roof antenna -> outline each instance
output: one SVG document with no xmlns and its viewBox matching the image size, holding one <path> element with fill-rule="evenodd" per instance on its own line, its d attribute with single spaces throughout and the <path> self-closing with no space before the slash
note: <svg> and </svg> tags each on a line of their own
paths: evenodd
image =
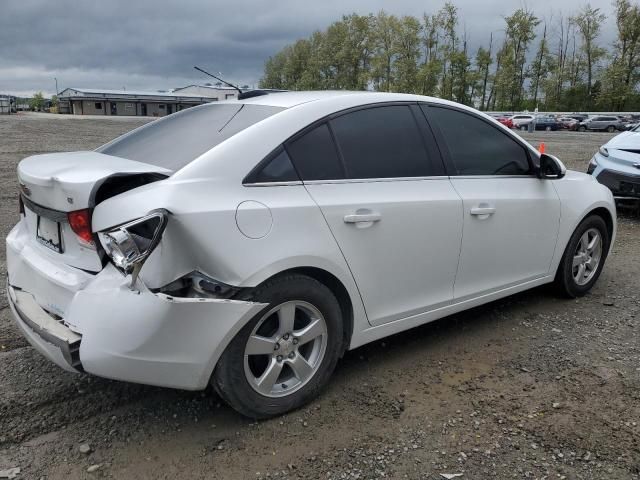
<svg viewBox="0 0 640 480">
<path fill-rule="evenodd" d="M 229 86 L 238 91 L 239 95 L 243 93 L 241 89 L 237 86 L 226 81 L 208 72 L 197 66 L 194 66 L 194 70 L 195 69 Z"/>
</svg>

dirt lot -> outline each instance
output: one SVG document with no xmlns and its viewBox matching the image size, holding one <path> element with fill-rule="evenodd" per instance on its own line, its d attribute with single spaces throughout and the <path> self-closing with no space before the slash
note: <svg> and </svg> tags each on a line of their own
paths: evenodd
<svg viewBox="0 0 640 480">
<path fill-rule="evenodd" d="M 5 297 L 0 299 L 0 470 L 20 467 L 18 478 L 38 479 L 97 478 L 172 478 L 439 479 L 442 473 L 463 473 L 462 479 L 509 478 L 623 479 L 640 478 L 640 231 L 640 221 L 634 213 L 620 213 L 618 240 L 599 282 L 588 297 L 572 301 L 557 298 L 548 288 L 540 288 L 460 314 L 350 352 L 340 363 L 329 388 L 321 398 L 304 409 L 273 420 L 254 423 L 236 414 L 210 392 L 182 392 L 115 382 L 61 371 L 30 348 L 11 323 Z M 92 148 L 140 124 L 142 120 L 57 118 L 15 116 L 0 118 L 0 237 L 4 238 L 17 218 L 15 167 L 19 160 L 35 153 Z M 542 132 L 526 136 L 534 145 L 544 140 L 548 152 L 559 155 L 569 167 L 584 171 L 591 155 L 611 135 L 556 132 Z M 5 252 L 0 248 L 0 276 L 6 275 Z"/>
</svg>

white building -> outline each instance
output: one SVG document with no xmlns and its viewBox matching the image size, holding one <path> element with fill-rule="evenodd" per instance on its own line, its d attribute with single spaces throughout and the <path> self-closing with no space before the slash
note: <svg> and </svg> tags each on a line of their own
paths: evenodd
<svg viewBox="0 0 640 480">
<path fill-rule="evenodd" d="M 187 91 L 162 92 L 156 91 L 139 91 L 71 88 L 67 88 L 58 94 L 59 102 L 59 112 L 80 115 L 120 115 L 161 117 L 197 105 L 217 100 L 210 96 L 192 94 Z"/>
<path fill-rule="evenodd" d="M 226 86 L 202 85 L 190 85 L 188 86 L 174 89 L 172 93 L 177 94 L 182 94 L 195 95 L 209 98 L 213 101 L 217 101 L 228 100 L 237 98 L 238 92 L 236 89 Z"/>
</svg>

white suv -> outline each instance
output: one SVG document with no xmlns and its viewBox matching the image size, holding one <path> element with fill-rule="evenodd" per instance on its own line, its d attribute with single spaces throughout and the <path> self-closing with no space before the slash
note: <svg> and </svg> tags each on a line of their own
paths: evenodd
<svg viewBox="0 0 640 480">
<path fill-rule="evenodd" d="M 211 383 L 225 400 L 244 414 L 258 419 L 280 414 L 311 400 L 323 388 L 344 351 L 462 310 L 552 281 L 568 296 L 583 296 L 599 277 L 616 232 L 616 214 L 611 192 L 584 173 L 567 172 L 559 160 L 536 150 L 490 117 L 465 106 L 423 96 L 362 92 L 295 92 L 270 94 L 198 106 L 157 120 L 90 152 L 58 153 L 29 157 L 19 164 L 22 218 L 7 237 L 8 302 L 18 325 L 35 348 L 65 369 L 121 380 L 185 389 L 203 389 Z"/>
<path fill-rule="evenodd" d="M 512 122 L 514 128 L 519 129 L 526 127 L 536 118 L 532 115 L 524 114 L 518 114 L 511 117 Z"/>
</svg>

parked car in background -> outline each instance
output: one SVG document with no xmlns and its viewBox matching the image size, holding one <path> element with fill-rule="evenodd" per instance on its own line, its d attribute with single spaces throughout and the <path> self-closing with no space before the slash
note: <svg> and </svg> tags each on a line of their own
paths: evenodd
<svg viewBox="0 0 640 480">
<path fill-rule="evenodd" d="M 511 118 L 503 116 L 498 116 L 500 117 L 496 117 L 496 120 L 508 128 L 514 128 L 514 125 L 512 120 L 511 119 Z"/>
<path fill-rule="evenodd" d="M 513 128 L 522 129 L 526 129 L 529 123 L 533 121 L 535 117 L 533 115 L 525 114 L 515 114 L 510 119 L 513 125 Z"/>
<path fill-rule="evenodd" d="M 570 117 L 560 117 L 559 116 L 558 121 L 560 124 L 562 129 L 570 130 L 571 131 L 575 131 L 579 125 L 579 121 L 574 118 Z"/>
<path fill-rule="evenodd" d="M 8 305 L 18 327 L 36 349 L 64 369 L 132 382 L 199 391 L 211 385 L 227 403 L 250 418 L 265 418 L 283 414 L 312 400 L 323 390 L 343 352 L 411 328 L 549 282 L 569 298 L 585 295 L 597 281 L 616 235 L 616 209 L 611 192 L 584 173 L 567 171 L 558 158 L 542 153 L 483 113 L 463 105 L 418 95 L 365 92 L 278 92 L 209 103 L 178 112 L 134 130 L 93 151 L 37 155 L 22 160 L 18 166 L 20 216 L 6 240 Z"/>
<path fill-rule="evenodd" d="M 613 138 L 598 150 L 590 161 L 587 172 L 595 177 L 597 181 L 609 188 L 617 199 L 640 199 L 640 126 L 636 126 L 633 130 L 623 132 Z"/>
<path fill-rule="evenodd" d="M 625 129 L 625 130 L 630 131 L 635 130 L 640 124 L 640 123 L 636 122 L 632 122 L 634 123 L 630 123 L 626 124 Z"/>
<path fill-rule="evenodd" d="M 555 117 L 547 116 L 540 115 L 535 118 L 535 130 L 557 131 L 562 128 L 561 123 L 556 120 Z"/>
<path fill-rule="evenodd" d="M 586 114 L 569 114 L 571 115 L 567 115 L 567 116 L 576 120 L 579 122 L 582 122 L 589 118 L 590 117 Z"/>
<path fill-rule="evenodd" d="M 618 117 L 614 116 L 597 115 L 589 118 L 579 124 L 578 130 L 582 132 L 587 131 L 606 131 L 611 133 L 620 130 L 624 130 L 624 124 Z"/>
</svg>

